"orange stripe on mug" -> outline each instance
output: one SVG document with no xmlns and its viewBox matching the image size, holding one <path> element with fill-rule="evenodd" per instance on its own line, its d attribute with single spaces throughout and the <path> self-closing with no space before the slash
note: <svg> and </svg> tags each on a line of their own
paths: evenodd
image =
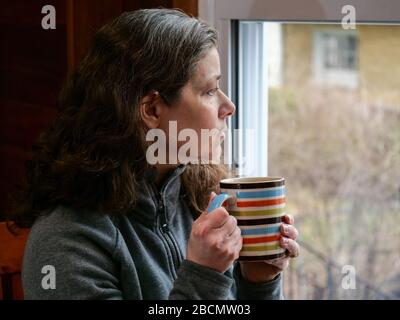
<svg viewBox="0 0 400 320">
<path fill-rule="evenodd" d="M 277 241 L 280 239 L 281 235 L 277 234 L 279 235 L 261 237 L 253 238 L 243 238 L 243 244 L 247 244 L 262 243 L 266 242 Z"/>
<path fill-rule="evenodd" d="M 278 198 L 276 199 L 261 200 L 253 201 L 247 201 L 243 202 L 239 200 L 236 204 L 237 207 L 256 207 L 263 206 L 276 205 L 285 203 L 285 198 Z"/>
</svg>

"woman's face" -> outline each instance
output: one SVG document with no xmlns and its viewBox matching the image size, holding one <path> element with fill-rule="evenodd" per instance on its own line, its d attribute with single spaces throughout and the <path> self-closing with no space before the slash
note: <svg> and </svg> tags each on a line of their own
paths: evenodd
<svg viewBox="0 0 400 320">
<path fill-rule="evenodd" d="M 219 55 L 216 48 L 212 48 L 207 53 L 198 63 L 197 68 L 194 74 L 187 84 L 182 88 L 180 97 L 176 102 L 169 106 L 165 105 L 160 117 L 159 129 L 164 130 L 168 140 L 170 125 L 170 121 L 176 121 L 178 135 L 184 129 L 192 129 L 196 132 L 198 139 L 198 152 L 197 156 L 201 156 L 201 160 L 219 160 L 222 152 L 223 130 L 227 129 L 227 118 L 235 113 L 235 106 L 230 100 L 219 88 L 219 80 L 221 76 Z M 203 129 L 208 129 L 211 137 L 202 138 L 202 132 L 205 133 Z M 185 141 L 177 141 L 178 148 L 186 143 L 189 139 Z"/>
</svg>

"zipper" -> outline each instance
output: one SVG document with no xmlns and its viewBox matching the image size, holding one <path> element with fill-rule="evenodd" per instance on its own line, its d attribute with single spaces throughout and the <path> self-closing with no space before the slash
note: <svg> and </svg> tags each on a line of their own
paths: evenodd
<svg viewBox="0 0 400 320">
<path fill-rule="evenodd" d="M 158 204 L 158 210 L 160 214 L 161 212 L 161 217 L 160 222 L 161 220 L 160 228 L 163 234 L 164 233 L 169 232 L 169 228 L 167 222 L 166 212 L 163 200 L 163 193 L 161 192 L 159 193 Z"/>
<path fill-rule="evenodd" d="M 159 213 L 164 211 L 164 206 L 162 198 L 162 196 L 159 197 L 158 191 L 156 187 L 156 186 L 151 183 L 150 184 L 150 192 L 153 199 L 154 203 L 156 203 L 156 211 L 157 213 L 156 218 L 156 222 L 157 226 L 156 233 L 162 241 L 167 251 L 169 247 L 170 247 L 167 242 L 163 233 L 163 227 L 164 223 L 160 222 L 159 215 Z M 174 261 L 172 261 L 168 257 L 168 263 L 170 267 L 170 271 L 173 277 L 176 278 L 176 268 L 174 265 Z"/>
<path fill-rule="evenodd" d="M 163 192 L 159 193 L 158 205 L 158 209 L 160 213 L 160 229 L 167 243 L 171 253 L 173 259 L 174 271 L 176 277 L 177 268 L 180 263 L 180 258 L 179 250 L 170 231 L 168 224 L 167 218 L 167 214 L 165 206 L 163 200 Z"/>
<path fill-rule="evenodd" d="M 164 203 L 164 196 L 163 192 L 168 186 L 172 180 L 170 180 L 163 186 L 160 192 L 159 192 L 157 187 L 152 183 L 150 183 L 153 196 L 157 205 L 157 210 L 159 214 L 157 216 L 157 226 L 159 230 L 159 236 L 163 241 L 167 249 L 172 257 L 172 262 L 169 258 L 170 265 L 172 264 L 171 268 L 171 272 L 174 278 L 177 279 L 177 271 L 178 267 L 183 259 L 183 257 L 175 240 L 169 229 L 166 209 Z"/>
</svg>

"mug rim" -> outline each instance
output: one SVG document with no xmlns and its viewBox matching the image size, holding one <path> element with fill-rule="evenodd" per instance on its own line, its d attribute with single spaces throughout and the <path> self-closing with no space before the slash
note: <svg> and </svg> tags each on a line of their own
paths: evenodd
<svg viewBox="0 0 400 320">
<path fill-rule="evenodd" d="M 220 181 L 220 188 L 231 189 L 245 189 L 264 188 L 284 186 L 285 184 L 285 177 L 270 176 L 272 177 L 266 177 L 244 177 L 230 178 L 224 179 Z"/>
</svg>

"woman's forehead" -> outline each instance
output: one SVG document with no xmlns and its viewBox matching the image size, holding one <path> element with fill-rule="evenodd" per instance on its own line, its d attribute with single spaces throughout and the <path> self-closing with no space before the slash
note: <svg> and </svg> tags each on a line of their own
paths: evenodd
<svg viewBox="0 0 400 320">
<path fill-rule="evenodd" d="M 194 82 L 200 83 L 207 83 L 211 81 L 219 80 L 221 77 L 220 64 L 219 57 L 218 53 L 216 49 L 212 49 L 198 62 L 193 78 Z"/>
</svg>

